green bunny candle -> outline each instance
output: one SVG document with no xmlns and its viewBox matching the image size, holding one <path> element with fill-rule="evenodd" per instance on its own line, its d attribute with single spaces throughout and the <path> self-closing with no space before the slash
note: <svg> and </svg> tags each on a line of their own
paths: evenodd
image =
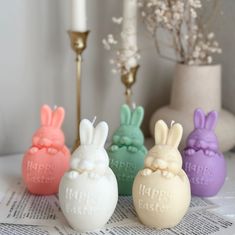
<svg viewBox="0 0 235 235">
<path fill-rule="evenodd" d="M 119 195 L 132 195 L 132 187 L 134 179 L 139 170 L 143 168 L 144 164 L 144 158 L 147 152 L 147 150 L 144 145 L 144 136 L 140 128 L 143 120 L 144 115 L 144 111 L 143 107 L 139 106 L 132 111 L 131 110 L 127 104 L 123 105 L 122 104 L 120 116 L 121 122 L 119 127 L 114 133 L 112 139 L 112 143 L 108 150 L 108 154 L 110 159 L 110 166 L 116 176 L 118 183 Z"/>
</svg>

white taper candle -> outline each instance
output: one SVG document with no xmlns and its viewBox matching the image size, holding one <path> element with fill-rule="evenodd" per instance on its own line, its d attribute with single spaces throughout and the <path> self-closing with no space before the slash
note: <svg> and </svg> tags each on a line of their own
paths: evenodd
<svg viewBox="0 0 235 235">
<path fill-rule="evenodd" d="M 137 8 L 138 10 L 137 0 L 123 0 L 123 18 L 122 37 L 122 46 L 124 54 L 128 56 L 129 57 L 135 52 L 138 50 L 137 43 Z M 130 61 L 132 65 L 131 67 L 133 67 L 137 65 L 137 60 L 133 57 Z"/>
<path fill-rule="evenodd" d="M 85 32 L 87 31 L 87 23 L 86 6 L 86 0 L 72 0 L 72 27 L 71 29 L 72 31 Z"/>
</svg>

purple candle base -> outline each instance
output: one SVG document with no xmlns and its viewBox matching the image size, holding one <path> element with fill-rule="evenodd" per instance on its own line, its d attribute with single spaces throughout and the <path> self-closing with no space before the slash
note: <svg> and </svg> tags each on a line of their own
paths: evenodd
<svg viewBox="0 0 235 235">
<path fill-rule="evenodd" d="M 197 196 L 208 197 L 216 195 L 223 185 L 225 180 L 226 174 L 226 166 L 224 158 L 222 154 L 215 153 L 214 155 L 209 156 L 205 154 L 203 150 L 199 150 L 192 154 L 188 154 L 184 152 L 183 157 L 183 168 L 187 175 L 190 181 L 191 187 L 191 194 Z"/>
<path fill-rule="evenodd" d="M 220 153 L 219 148 L 218 140 L 214 131 L 218 117 L 217 112 L 213 111 L 206 115 L 201 109 L 196 109 L 194 113 L 194 129 L 189 135 L 186 142 L 186 147 L 183 153 L 183 168 L 187 175 L 190 181 L 191 187 L 191 191 L 193 195 L 206 197 L 213 196 L 218 193 L 218 192 L 223 185 L 225 180 L 226 174 L 226 166 L 224 156 Z"/>
</svg>

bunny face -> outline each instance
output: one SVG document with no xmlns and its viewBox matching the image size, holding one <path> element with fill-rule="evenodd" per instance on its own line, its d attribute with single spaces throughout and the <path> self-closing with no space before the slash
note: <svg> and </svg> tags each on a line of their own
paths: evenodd
<svg viewBox="0 0 235 235">
<path fill-rule="evenodd" d="M 178 150 L 178 146 L 182 137 L 183 129 L 181 125 L 179 124 L 173 124 L 170 129 L 169 129 L 164 121 L 161 120 L 156 123 L 155 128 L 155 144 L 156 144 L 149 152 L 145 160 L 145 167 L 155 171 L 156 169 L 165 170 L 176 174 L 181 170 L 182 166 L 182 160 L 180 152 Z"/>
<path fill-rule="evenodd" d="M 133 145 L 137 147 L 143 145 L 144 141 L 144 137 L 142 132 L 140 129 L 141 124 L 143 120 L 144 115 L 144 111 L 142 107 L 137 107 L 132 113 L 128 105 L 124 104 L 121 108 L 121 116 L 120 114 L 121 123 L 120 127 L 116 130 L 113 136 L 112 141 L 113 139 L 113 144 L 120 146 L 126 145 L 127 146 Z"/>
<path fill-rule="evenodd" d="M 104 173 L 107 169 L 109 165 L 109 159 L 107 153 L 104 148 L 104 145 L 107 138 L 108 132 L 108 126 L 106 122 L 101 122 L 94 128 L 92 123 L 88 119 L 83 119 L 80 124 L 80 138 L 81 144 L 72 155 L 71 169 L 76 170 L 81 172 L 88 171 L 93 171 L 99 173 Z"/>
<path fill-rule="evenodd" d="M 56 108 L 53 112 L 50 107 L 46 105 L 43 105 L 41 109 L 41 126 L 36 132 L 33 137 L 32 141 L 34 146 L 41 148 L 46 147 L 53 147 L 59 149 L 63 147 L 64 146 L 65 138 L 63 133 L 61 129 L 61 126 L 63 122 L 65 113 L 63 108 L 61 107 Z"/>
<path fill-rule="evenodd" d="M 216 124 L 218 115 L 217 112 L 213 111 L 211 112 L 206 115 L 204 113 L 201 109 L 196 109 L 194 113 L 194 130 L 190 134 L 188 137 L 186 142 L 187 148 L 192 148 L 195 150 L 206 149 L 214 151 L 218 151 L 218 141 L 214 131 Z"/>
<path fill-rule="evenodd" d="M 78 170 L 82 172 L 87 171 L 96 171 L 96 168 L 102 167 L 103 169 L 107 169 L 109 165 L 109 159 L 105 149 L 102 149 L 96 146 L 89 145 L 85 145 L 80 147 L 74 152 L 75 159 L 74 157 L 71 163 L 71 166 L 72 168 Z"/>
</svg>

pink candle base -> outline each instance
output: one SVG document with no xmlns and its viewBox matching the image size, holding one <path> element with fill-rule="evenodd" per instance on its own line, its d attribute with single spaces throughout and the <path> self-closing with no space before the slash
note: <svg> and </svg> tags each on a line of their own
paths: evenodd
<svg viewBox="0 0 235 235">
<path fill-rule="evenodd" d="M 60 151 L 55 154 L 49 154 L 47 149 L 43 148 L 35 153 L 31 153 L 29 150 L 25 155 L 22 164 L 22 173 L 24 181 L 29 191 L 34 194 L 41 195 L 49 195 L 54 194 L 58 192 L 59 185 L 61 178 L 64 174 L 69 168 L 69 164 L 70 156 L 69 150 L 65 146 L 65 151 Z"/>
</svg>

